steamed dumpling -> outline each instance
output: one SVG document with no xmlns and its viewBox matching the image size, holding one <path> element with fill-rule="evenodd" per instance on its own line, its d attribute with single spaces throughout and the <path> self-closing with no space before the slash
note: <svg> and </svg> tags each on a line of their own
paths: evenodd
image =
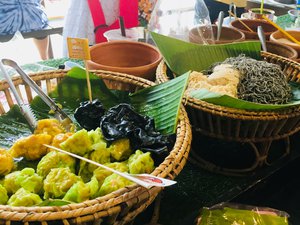
<svg viewBox="0 0 300 225">
<path fill-rule="evenodd" d="M 28 191 L 33 193 L 37 193 L 37 194 L 41 192 L 43 184 L 43 178 L 37 174 L 36 174 L 34 169 L 32 168 L 25 168 L 22 170 L 13 172 L 5 176 L 4 182 L 4 186 L 9 194 L 17 193 L 18 189 L 23 188 Z"/>
<path fill-rule="evenodd" d="M 5 205 L 7 203 L 8 199 L 7 191 L 4 186 L 3 187 L 0 183 L 0 205 Z"/>
<path fill-rule="evenodd" d="M 68 168 L 57 168 L 51 169 L 50 173 L 47 176 L 44 181 L 44 198 L 47 199 L 52 198 L 56 199 L 59 198 L 63 198 L 69 189 L 76 183 L 81 180 L 80 177 L 76 176 L 75 174 L 71 172 L 70 168 L 66 167 Z"/>
<path fill-rule="evenodd" d="M 10 197 L 7 203 L 8 205 L 13 206 L 33 206 L 41 203 L 42 201 L 42 200 L 39 195 L 32 193 L 29 191 L 23 188 L 20 188 L 17 192 Z"/>
<path fill-rule="evenodd" d="M 56 168 L 63 168 L 67 167 L 70 168 L 71 172 L 75 173 L 75 169 L 76 159 L 66 154 L 59 152 L 55 151 L 51 151 L 41 159 L 37 166 L 37 174 L 43 177 L 44 178 L 48 175 L 51 169 Z"/>
<path fill-rule="evenodd" d="M 0 149 L 0 176 L 3 175 L 5 175 L 11 172 L 14 166 L 14 163 L 13 158 L 9 151 L 8 151 L 4 149 Z"/>
<path fill-rule="evenodd" d="M 131 155 L 128 161 L 129 171 L 132 174 L 140 174 L 145 173 L 150 174 L 154 169 L 154 161 L 151 157 L 150 152 L 143 153 L 142 151 L 138 150 L 134 153 L 136 154 Z"/>
<path fill-rule="evenodd" d="M 43 145 L 44 144 L 51 144 L 52 138 L 52 136 L 47 134 L 34 134 L 36 135 L 32 135 L 20 139 L 14 143 L 10 150 L 11 155 L 14 157 L 24 157 L 28 160 L 35 160 L 40 159 L 40 158 L 48 153 L 48 148 Z"/>
</svg>

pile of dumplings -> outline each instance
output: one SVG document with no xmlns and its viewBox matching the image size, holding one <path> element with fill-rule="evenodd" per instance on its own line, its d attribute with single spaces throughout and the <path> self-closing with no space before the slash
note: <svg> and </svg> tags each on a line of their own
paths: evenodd
<svg viewBox="0 0 300 225">
<path fill-rule="evenodd" d="M 133 184 L 132 182 L 118 175 L 89 163 L 74 158 L 66 154 L 48 149 L 44 144 L 48 144 L 87 158 L 119 171 L 133 174 L 150 173 L 154 170 L 154 162 L 149 152 L 145 153 L 139 150 L 133 151 L 130 147 L 130 141 L 126 138 L 117 140 L 111 143 L 107 143 L 102 134 L 100 128 L 88 131 L 84 129 L 74 132 L 65 132 L 60 123 L 55 119 L 45 119 L 39 121 L 36 129 L 32 135 L 20 139 L 9 149 L 0 149 L 0 204 L 14 206 L 33 206 L 42 204 L 45 200 L 60 199 L 70 203 L 76 203 L 106 195 L 120 188 Z M 37 167 L 26 167 L 19 171 L 14 159 L 22 157 L 29 162 L 36 162 Z"/>
</svg>

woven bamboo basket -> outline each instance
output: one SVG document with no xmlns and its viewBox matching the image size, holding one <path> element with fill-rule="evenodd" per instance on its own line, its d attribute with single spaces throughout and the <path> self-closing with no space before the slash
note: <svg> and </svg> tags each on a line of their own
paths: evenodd
<svg viewBox="0 0 300 225">
<path fill-rule="evenodd" d="M 120 189 L 105 196 L 75 204 L 76 203 L 63 206 L 31 207 L 12 207 L 5 205 L 0 205 L 0 224 L 45 224 L 62 224 L 66 225 L 71 224 L 126 224 L 133 221 L 136 216 L 148 207 L 162 190 L 160 187 L 153 187 L 149 189 L 144 188 L 138 185 L 132 185 L 127 187 Z M 153 171 L 152 175 L 170 179 L 174 179 L 180 172 L 183 168 L 187 160 L 190 149 L 191 139 L 191 130 L 188 118 L 183 105 L 180 110 L 180 116 L 177 129 L 177 135 L 175 144 L 172 150 L 162 163 Z M 133 85 L 138 89 L 155 85 L 155 83 L 141 78 L 119 73 L 100 71 L 92 71 L 98 76 L 110 82 L 114 82 L 116 88 L 123 89 L 127 87 L 131 90 Z M 65 70 L 57 70 L 30 74 L 31 78 L 39 85 L 45 87 L 49 93 L 66 74 Z M 0 114 L 4 114 L 8 108 L 13 106 L 13 102 L 9 87 L 6 81 L 0 81 L 0 92 L 5 93 L 5 100 L 2 99 L 0 105 Z M 22 95 L 23 99 L 28 99 L 29 103 L 33 99 L 34 93 L 31 88 L 25 85 L 25 92 L 19 91 Z M 24 85 L 21 78 L 16 76 L 12 78 L 17 90 L 21 90 Z"/>
<path fill-rule="evenodd" d="M 194 139 L 197 132 L 211 137 L 228 141 L 245 142 L 249 143 L 252 147 L 256 156 L 256 160 L 250 168 L 239 170 L 222 168 L 209 162 L 207 162 L 198 155 L 196 155 L 196 149 L 193 148 L 192 155 L 196 156 L 198 164 L 214 171 L 228 173 L 234 172 L 242 173 L 252 171 L 259 166 L 265 164 L 272 141 L 281 139 L 285 139 L 286 149 L 284 156 L 289 153 L 289 142 L 288 137 L 300 130 L 300 107 L 291 107 L 285 110 L 269 111 L 250 111 L 225 107 L 205 102 L 191 97 L 185 96 L 185 103 L 187 112 L 192 126 Z M 265 61 L 279 65 L 285 74 L 288 81 L 300 82 L 300 64 L 286 58 L 266 52 L 261 52 L 262 56 Z M 157 68 L 156 77 L 159 83 L 169 80 L 169 71 L 165 63 L 161 62 Z"/>
</svg>

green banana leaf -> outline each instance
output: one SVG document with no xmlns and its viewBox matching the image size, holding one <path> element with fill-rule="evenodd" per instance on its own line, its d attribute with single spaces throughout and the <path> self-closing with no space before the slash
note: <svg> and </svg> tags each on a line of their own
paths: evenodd
<svg viewBox="0 0 300 225">
<path fill-rule="evenodd" d="M 201 221 L 199 225 L 205 225 L 209 224 L 220 225 L 229 225 L 236 224 L 251 225 L 255 224 L 260 225 L 288 225 L 288 221 L 286 217 L 283 217 L 275 215 L 264 214 L 260 214 L 257 212 L 248 210 L 236 209 L 226 207 L 222 209 L 215 209 L 211 210 L 207 208 L 203 208 L 202 212 L 201 213 Z"/>
<path fill-rule="evenodd" d="M 183 98 L 184 92 L 186 88 L 190 72 L 188 72 L 176 78 L 164 83 L 144 89 L 130 95 L 131 104 L 136 108 L 139 113 L 154 118 L 157 131 L 158 130 L 164 134 L 168 134 L 175 133 L 178 118 L 181 99 Z"/>
<path fill-rule="evenodd" d="M 72 202 L 59 199 L 49 199 L 45 200 L 36 206 L 61 206 L 71 204 Z"/>
<path fill-rule="evenodd" d="M 123 91 L 112 90 L 107 89 L 102 79 L 91 73 L 90 77 L 93 99 L 99 98 L 107 109 L 122 102 L 127 103 L 132 103 L 139 113 L 152 117 L 155 121 L 157 130 L 164 134 L 171 134 L 175 132 L 177 124 L 179 109 L 188 80 L 189 73 L 168 82 L 147 88 L 141 90 L 133 94 Z M 82 101 L 88 100 L 88 91 L 86 87 L 86 82 L 85 71 L 79 68 L 73 68 L 63 80 L 59 84 L 54 91 L 49 94 L 57 103 L 61 104 L 64 111 L 75 121 L 73 115 L 74 111 Z M 1 140 L 0 147 L 5 148 L 9 148 L 15 141 L 21 137 L 28 136 L 31 132 L 25 120 L 21 114 L 19 108 L 15 105 L 7 114 L 0 116 L 0 138 Z M 31 106 L 38 119 L 53 117 L 49 112 L 49 107 L 37 95 L 32 102 Z"/>
<path fill-rule="evenodd" d="M 195 90 L 191 91 L 189 95 L 194 98 L 208 102 L 217 105 L 219 105 L 232 108 L 248 110 L 254 111 L 258 111 L 277 110 L 282 109 L 293 106 L 296 106 L 300 104 L 300 86 L 295 84 L 294 84 L 290 86 L 292 87 L 293 98 L 292 101 L 286 104 L 263 104 L 251 102 L 231 97 L 231 96 L 221 94 L 209 91 L 206 89 Z"/>
<path fill-rule="evenodd" d="M 232 43 L 228 44 L 206 45 L 201 45 L 187 42 L 166 36 L 153 32 L 150 33 L 156 45 L 160 51 L 163 56 L 166 63 L 173 73 L 180 75 L 190 70 L 195 71 L 202 71 L 208 69 L 213 63 L 223 61 L 229 57 L 235 57 L 241 54 L 245 54 L 245 55 L 255 59 L 261 59 L 261 47 L 260 42 L 256 41 L 252 41 Z"/>
</svg>

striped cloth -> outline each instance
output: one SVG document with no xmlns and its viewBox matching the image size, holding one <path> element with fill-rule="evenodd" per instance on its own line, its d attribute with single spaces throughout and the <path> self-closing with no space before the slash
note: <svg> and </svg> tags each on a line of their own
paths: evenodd
<svg viewBox="0 0 300 225">
<path fill-rule="evenodd" d="M 18 31 L 23 32 L 29 32 L 35 30 L 39 30 L 44 28 L 48 25 L 48 21 L 47 16 L 43 10 L 40 0 L 0 0 L 0 35 L 13 34 Z"/>
</svg>

